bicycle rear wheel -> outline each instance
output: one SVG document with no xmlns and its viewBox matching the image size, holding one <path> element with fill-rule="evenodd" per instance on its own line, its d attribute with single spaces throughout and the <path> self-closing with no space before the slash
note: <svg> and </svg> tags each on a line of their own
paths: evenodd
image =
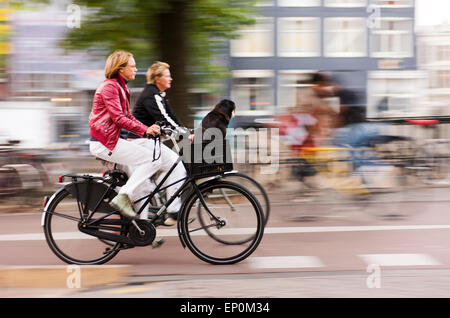
<svg viewBox="0 0 450 318">
<path fill-rule="evenodd" d="M 49 204 L 44 221 L 44 232 L 48 245 L 55 255 L 68 264 L 91 265 L 105 263 L 113 258 L 120 250 L 121 243 L 100 239 L 94 236 L 82 233 L 79 229 L 79 225 L 81 221 L 81 215 L 85 204 L 81 204 L 76 195 L 65 189 L 56 195 L 56 196 Z M 105 202 L 96 210 L 98 211 L 94 214 L 95 218 L 104 218 L 102 221 L 102 231 L 107 231 L 112 234 L 118 235 L 123 234 L 124 228 L 121 224 L 123 218 L 118 214 L 113 212 L 112 208 L 108 209 L 109 205 Z M 113 192 L 104 201 L 108 201 L 116 194 Z M 89 204 L 86 212 L 91 213 L 92 205 Z"/>
<path fill-rule="evenodd" d="M 253 253 L 262 239 L 264 228 L 264 220 L 261 206 L 255 196 L 245 188 L 238 184 L 222 180 L 199 186 L 206 208 L 201 202 L 195 191 L 188 199 L 183 210 L 179 226 L 180 233 L 184 242 L 195 256 L 206 262 L 218 265 L 238 263 Z M 228 199 L 232 201 L 236 209 L 232 211 L 223 196 L 223 192 L 227 193 Z"/>
</svg>

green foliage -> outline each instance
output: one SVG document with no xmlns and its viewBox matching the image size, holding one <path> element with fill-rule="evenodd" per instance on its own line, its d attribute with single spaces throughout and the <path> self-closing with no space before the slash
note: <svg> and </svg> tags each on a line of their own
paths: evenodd
<svg viewBox="0 0 450 318">
<path fill-rule="evenodd" d="M 240 0 L 196 0 L 194 6 L 191 7 L 189 36 L 191 53 L 190 58 L 190 62 L 193 67 L 192 74 L 198 74 L 196 84 L 202 86 L 210 83 L 210 78 L 220 79 L 228 76 L 228 69 L 222 64 L 215 63 L 212 61 L 228 48 L 228 40 L 232 39 L 237 37 L 236 31 L 243 26 L 254 23 L 254 10 L 256 1 Z"/>
<path fill-rule="evenodd" d="M 165 40 L 157 36 L 158 29 L 165 26 L 157 25 L 161 15 L 169 12 L 179 4 L 187 5 L 185 25 L 181 25 L 175 29 L 183 33 L 186 39 L 186 51 L 176 53 L 183 55 L 187 65 L 186 69 L 190 75 L 196 74 L 200 76 L 194 76 L 197 86 L 207 83 L 211 83 L 213 79 L 220 79 L 227 75 L 226 66 L 213 62 L 216 57 L 227 48 L 228 40 L 236 37 L 236 31 L 242 26 L 254 23 L 255 6 L 256 0 L 89 0 L 77 0 L 73 3 L 82 6 L 82 17 L 81 28 L 72 30 L 60 45 L 67 50 L 88 50 L 105 56 L 109 53 L 119 48 L 133 52 L 139 69 L 146 69 L 151 62 L 161 58 L 159 50 Z M 178 23 L 172 20 L 166 23 Z"/>
</svg>

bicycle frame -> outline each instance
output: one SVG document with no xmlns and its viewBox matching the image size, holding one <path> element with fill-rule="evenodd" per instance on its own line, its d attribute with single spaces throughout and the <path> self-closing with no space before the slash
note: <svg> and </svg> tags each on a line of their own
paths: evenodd
<svg viewBox="0 0 450 318">
<path fill-rule="evenodd" d="M 183 183 L 179 188 L 163 205 L 154 216 L 150 219 L 152 223 L 163 213 L 165 212 L 170 205 L 187 187 L 190 183 L 192 185 L 194 190 L 198 196 L 201 203 L 205 209 L 212 218 L 218 222 L 220 221 L 208 208 L 204 199 L 195 181 L 199 179 L 205 178 L 201 176 L 188 176 L 163 187 L 163 185 L 179 163 L 182 162 L 183 157 L 180 153 L 180 149 L 177 142 L 176 143 L 175 137 L 171 134 L 169 138 L 172 142 L 179 156 L 178 158 L 160 182 L 157 184 L 155 189 L 149 194 L 133 202 L 136 203 L 145 200 L 144 204 L 140 208 L 137 212 L 139 216 L 151 201 L 154 196 L 158 193 L 178 183 L 183 182 Z"/>
<path fill-rule="evenodd" d="M 180 155 L 179 157 L 153 191 L 149 194 L 135 201 L 136 203 L 142 200 L 147 199 L 146 200 L 137 213 L 139 216 L 156 194 L 180 182 L 184 181 L 180 188 L 167 200 L 154 216 L 150 219 L 152 223 L 163 213 L 165 212 L 167 208 L 187 187 L 190 183 L 192 185 L 199 198 L 201 203 L 210 216 L 215 220 L 219 222 L 216 216 L 211 212 L 207 206 L 205 201 L 195 181 L 202 178 L 201 176 L 187 177 L 183 178 L 168 185 L 163 187 L 162 186 L 171 174 L 177 165 L 181 162 L 183 157 Z"/>
</svg>

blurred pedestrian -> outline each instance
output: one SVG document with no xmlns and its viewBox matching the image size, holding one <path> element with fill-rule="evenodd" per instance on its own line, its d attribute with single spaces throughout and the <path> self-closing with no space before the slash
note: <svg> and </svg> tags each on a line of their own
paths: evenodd
<svg viewBox="0 0 450 318">
<path fill-rule="evenodd" d="M 339 97 L 340 107 L 338 126 L 333 137 L 333 144 L 338 147 L 349 148 L 348 152 L 340 151 L 343 161 L 347 159 L 348 164 L 340 163 L 335 163 L 334 168 L 335 176 L 339 170 L 341 177 L 344 173 L 348 176 L 339 178 L 339 186 L 352 184 L 352 191 L 359 190 L 355 193 L 363 194 L 368 193 L 360 190 L 368 188 L 366 187 L 371 183 L 366 180 L 374 180 L 372 176 L 385 176 L 392 173 L 392 167 L 388 164 L 382 161 L 373 149 L 375 140 L 377 141 L 385 125 L 380 123 L 368 122 L 366 115 L 366 107 L 362 104 L 361 99 L 357 92 L 348 88 L 339 87 L 335 91 L 336 96 Z"/>
<path fill-rule="evenodd" d="M 305 147 L 314 147 L 314 136 L 317 132 L 318 119 L 312 114 L 314 108 L 311 106 L 309 98 L 302 100 L 308 103 L 297 103 L 297 105 L 289 109 L 288 112 L 281 117 L 279 119 L 283 126 L 282 133 L 283 131 L 284 136 L 283 140 L 285 144 L 290 146 L 294 151 L 298 151 Z"/>
<path fill-rule="evenodd" d="M 131 114 L 129 106 L 130 100 L 130 92 L 127 86 L 127 82 L 135 79 L 135 75 L 137 71 L 135 60 L 131 53 L 119 50 L 114 52 L 107 58 L 105 66 L 105 79 L 97 89 L 94 96 L 92 110 L 89 117 L 89 122 L 91 139 L 90 144 L 90 152 L 95 156 L 108 161 L 124 165 L 136 165 L 135 169 L 124 186 L 122 186 L 117 196 L 111 201 L 111 205 L 127 218 L 135 218 L 136 214 L 132 202 L 134 191 L 154 173 L 152 158 L 153 153 L 147 148 L 120 138 L 121 129 L 124 129 L 142 137 L 146 135 L 157 135 L 161 132 L 159 126 L 155 125 L 148 126 L 139 121 Z"/>
<path fill-rule="evenodd" d="M 313 73 L 310 83 L 313 94 L 313 99 L 315 99 L 314 105 L 310 113 L 318 120 L 315 130 L 315 134 L 317 138 L 328 139 L 333 133 L 336 126 L 338 112 L 331 105 L 331 100 L 334 99 L 336 91 L 338 88 L 332 81 L 331 76 L 322 72 Z"/>
<path fill-rule="evenodd" d="M 341 88 L 336 93 L 340 100 L 339 124 L 334 137 L 334 143 L 339 146 L 364 147 L 369 147 L 371 146 L 370 142 L 379 135 L 384 124 L 375 123 L 367 121 L 366 112 L 366 107 L 362 105 L 359 96 L 353 90 Z"/>
</svg>

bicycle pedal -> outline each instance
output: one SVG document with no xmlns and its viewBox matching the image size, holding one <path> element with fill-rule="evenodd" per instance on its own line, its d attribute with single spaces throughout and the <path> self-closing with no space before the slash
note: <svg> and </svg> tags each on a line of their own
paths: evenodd
<svg viewBox="0 0 450 318">
<path fill-rule="evenodd" d="M 157 248 L 161 246 L 163 243 L 164 245 L 165 240 L 163 238 L 159 237 L 157 237 L 157 239 L 156 237 L 152 243 L 152 248 Z"/>
</svg>

